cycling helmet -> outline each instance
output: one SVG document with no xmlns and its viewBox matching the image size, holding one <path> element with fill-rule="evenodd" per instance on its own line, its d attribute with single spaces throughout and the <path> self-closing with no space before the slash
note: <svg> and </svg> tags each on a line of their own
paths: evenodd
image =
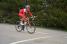
<svg viewBox="0 0 67 44">
<path fill-rule="evenodd" d="M 26 5 L 26 8 L 30 8 L 30 5 Z"/>
</svg>

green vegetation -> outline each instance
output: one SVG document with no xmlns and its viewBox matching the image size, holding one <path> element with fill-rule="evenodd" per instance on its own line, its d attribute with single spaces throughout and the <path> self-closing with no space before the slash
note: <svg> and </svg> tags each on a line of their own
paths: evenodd
<svg viewBox="0 0 67 44">
<path fill-rule="evenodd" d="M 67 0 L 30 0 L 31 10 L 33 14 L 33 15 L 38 16 L 36 19 L 36 25 L 38 26 L 47 27 L 60 28 L 63 30 L 67 30 Z M 19 20 L 18 15 L 17 17 L 18 11 L 18 3 L 20 3 L 16 0 L 0 0 L 0 22 L 8 23 L 15 24 L 16 21 Z"/>
</svg>

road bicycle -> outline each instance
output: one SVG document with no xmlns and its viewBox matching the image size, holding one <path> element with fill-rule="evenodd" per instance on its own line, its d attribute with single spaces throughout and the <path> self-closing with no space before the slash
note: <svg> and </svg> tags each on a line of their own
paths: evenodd
<svg viewBox="0 0 67 44">
<path fill-rule="evenodd" d="M 28 23 L 29 22 L 25 22 L 17 21 L 15 27 L 18 32 L 21 32 L 23 30 L 24 31 L 26 29 L 28 33 L 32 34 L 36 31 L 36 27 L 34 21 L 35 23 L 35 16 L 31 17 L 29 17 L 30 22 L 31 26 L 31 28 Z"/>
</svg>

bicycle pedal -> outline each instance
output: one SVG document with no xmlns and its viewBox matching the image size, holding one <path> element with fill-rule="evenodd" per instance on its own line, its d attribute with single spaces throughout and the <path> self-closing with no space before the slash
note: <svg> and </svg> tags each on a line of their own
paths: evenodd
<svg viewBox="0 0 67 44">
<path fill-rule="evenodd" d="M 24 32 L 24 25 L 22 25 L 22 29 Z"/>
</svg>

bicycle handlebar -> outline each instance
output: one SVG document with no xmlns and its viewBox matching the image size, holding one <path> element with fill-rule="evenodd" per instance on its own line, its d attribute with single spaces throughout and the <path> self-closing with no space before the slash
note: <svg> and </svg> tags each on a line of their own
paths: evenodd
<svg viewBox="0 0 67 44">
<path fill-rule="evenodd" d="M 38 16 L 33 16 L 29 18 L 33 19 L 31 20 L 33 20 Z"/>
</svg>

